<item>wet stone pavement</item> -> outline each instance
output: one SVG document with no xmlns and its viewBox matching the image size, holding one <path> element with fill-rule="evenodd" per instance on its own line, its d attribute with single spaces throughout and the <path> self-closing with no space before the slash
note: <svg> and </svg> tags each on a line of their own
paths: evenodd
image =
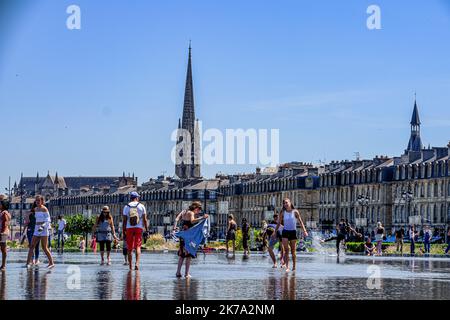
<svg viewBox="0 0 450 320">
<path fill-rule="evenodd" d="M 251 255 L 249 259 L 243 259 L 242 255 L 236 254 L 235 258 L 228 258 L 222 253 L 199 254 L 198 258 L 193 261 L 191 269 L 192 279 L 175 278 L 177 258 L 176 253 L 143 253 L 141 260 L 141 270 L 129 272 L 127 266 L 123 266 L 123 257 L 120 252 L 112 253 L 112 266 L 99 266 L 100 257 L 98 253 L 65 253 L 61 255 L 55 254 L 56 267 L 48 271 L 44 260 L 39 266 L 29 269 L 25 268 L 26 252 L 9 252 L 6 272 L 0 273 L 0 300 L 22 299 L 107 300 L 162 299 L 176 300 L 191 299 L 246 299 L 255 300 L 280 299 L 295 300 L 318 299 L 433 299 L 450 299 L 450 258 L 408 258 L 349 256 L 338 258 L 327 254 L 321 255 L 297 255 L 298 263 L 296 273 L 287 273 L 282 269 L 272 269 L 270 258 L 261 254 Z"/>
</svg>

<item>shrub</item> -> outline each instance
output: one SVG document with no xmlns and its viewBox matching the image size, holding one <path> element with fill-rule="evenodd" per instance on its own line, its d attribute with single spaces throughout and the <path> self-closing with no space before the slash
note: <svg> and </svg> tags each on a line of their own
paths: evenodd
<svg viewBox="0 0 450 320">
<path fill-rule="evenodd" d="M 350 252 L 364 252 L 364 246 L 365 242 L 348 242 L 346 243 L 347 251 Z M 384 242 L 382 245 L 382 250 L 384 251 L 388 248 L 394 244 L 395 243 L 389 242 Z M 372 242 L 376 247 L 376 242 Z"/>
<path fill-rule="evenodd" d="M 160 246 L 164 244 L 165 244 L 165 240 L 162 234 L 156 233 L 158 234 L 154 234 L 150 235 L 148 239 L 147 240 L 146 246 L 152 247 L 156 246 Z"/>
</svg>

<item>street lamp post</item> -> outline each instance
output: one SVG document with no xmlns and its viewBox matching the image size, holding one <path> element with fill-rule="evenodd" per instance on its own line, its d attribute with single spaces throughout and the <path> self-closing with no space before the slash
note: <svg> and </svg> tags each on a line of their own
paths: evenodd
<svg viewBox="0 0 450 320">
<path fill-rule="evenodd" d="M 317 207 L 319 203 L 317 202 L 303 202 L 301 207 L 299 208 L 302 209 L 309 209 L 310 211 L 309 219 L 310 227 L 312 228 L 313 226 L 317 227 L 315 223 L 314 225 L 313 222 L 314 209 L 317 209 Z"/>
<path fill-rule="evenodd" d="M 363 195 L 358 195 L 357 200 L 358 204 L 361 206 L 361 210 L 358 221 L 360 223 L 358 223 L 360 227 L 363 226 L 362 219 L 363 214 L 364 216 L 364 210 L 365 212 L 365 218 L 367 223 L 367 210 L 370 200 L 371 199 L 367 196 Z M 366 227 L 368 226 L 366 225 L 365 225 Z"/>
<path fill-rule="evenodd" d="M 404 190 L 402 193 L 402 198 L 407 205 L 407 210 L 408 218 L 411 214 L 411 203 L 413 199 L 413 195 L 414 196 L 410 185 L 408 185 L 408 187 L 406 191 Z M 406 218 L 405 221 L 406 223 Z M 406 226 L 405 227 L 406 229 Z"/>
</svg>

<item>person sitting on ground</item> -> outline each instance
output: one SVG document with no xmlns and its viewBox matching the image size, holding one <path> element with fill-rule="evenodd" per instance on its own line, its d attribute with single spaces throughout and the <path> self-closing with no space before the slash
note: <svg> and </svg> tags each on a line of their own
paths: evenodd
<svg viewBox="0 0 450 320">
<path fill-rule="evenodd" d="M 368 237 L 364 245 L 365 253 L 368 256 L 372 256 L 374 253 L 375 246 L 374 245 L 371 241 L 371 239 L 372 238 Z"/>
<path fill-rule="evenodd" d="M 308 250 L 305 244 L 304 237 L 300 237 L 298 247 L 298 251 L 303 252 L 308 252 Z"/>
</svg>

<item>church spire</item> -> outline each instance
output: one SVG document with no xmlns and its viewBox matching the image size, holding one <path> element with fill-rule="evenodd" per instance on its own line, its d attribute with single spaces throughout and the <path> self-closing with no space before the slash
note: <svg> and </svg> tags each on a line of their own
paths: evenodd
<svg viewBox="0 0 450 320">
<path fill-rule="evenodd" d="M 416 99 L 415 99 L 413 112 L 410 124 L 412 125 L 419 126 L 420 126 L 421 122 L 420 121 L 419 114 L 418 110 L 417 103 Z"/>
<path fill-rule="evenodd" d="M 183 111 L 182 122 L 182 128 L 189 131 L 192 134 L 194 130 L 195 122 L 194 98 L 193 91 L 192 68 L 192 63 L 191 44 L 190 42 L 189 47 L 188 62 L 186 80 L 185 87 L 185 91 Z"/>
<path fill-rule="evenodd" d="M 176 155 L 175 174 L 181 179 L 200 178 L 200 159 L 199 155 L 200 137 L 198 133 L 198 124 L 196 121 L 194 103 L 193 83 L 192 74 L 192 52 L 191 41 L 189 44 L 187 72 L 186 77 L 183 113 L 181 121 L 179 120 L 177 136 L 177 148 Z"/>
<path fill-rule="evenodd" d="M 423 147 L 423 146 L 420 135 L 420 127 L 421 123 L 420 121 L 419 114 L 416 97 L 415 98 L 413 110 L 413 111 L 410 123 L 411 127 L 411 133 L 407 149 L 406 151 L 415 151 L 417 152 L 424 148 Z"/>
</svg>

